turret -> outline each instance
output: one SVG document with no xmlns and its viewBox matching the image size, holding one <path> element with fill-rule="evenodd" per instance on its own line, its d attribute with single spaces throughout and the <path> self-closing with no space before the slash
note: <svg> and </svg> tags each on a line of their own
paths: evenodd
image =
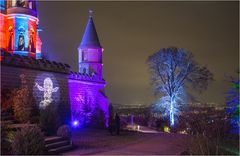
<svg viewBox="0 0 240 156">
<path fill-rule="evenodd" d="M 85 30 L 80 46 L 78 47 L 79 57 L 79 72 L 84 74 L 95 75 L 100 79 L 102 79 L 102 57 L 103 49 L 101 45 L 100 44 L 98 37 L 93 20 L 92 13 L 92 11 L 90 11 L 90 13 L 87 25 L 86 26 Z"/>
</svg>

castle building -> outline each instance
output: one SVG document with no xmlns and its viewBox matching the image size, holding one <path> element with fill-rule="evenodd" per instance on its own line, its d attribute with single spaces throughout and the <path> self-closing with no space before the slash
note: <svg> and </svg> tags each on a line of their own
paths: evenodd
<svg viewBox="0 0 240 156">
<path fill-rule="evenodd" d="M 73 120 L 83 120 L 83 118 L 79 117 L 79 114 L 82 114 L 82 110 L 86 109 L 86 104 L 90 106 L 89 112 L 94 114 L 94 110 L 99 109 L 103 111 L 106 116 L 105 119 L 108 119 L 108 100 L 104 93 L 104 89 L 106 84 L 105 80 L 102 77 L 102 68 L 103 66 L 102 61 L 102 57 L 103 49 L 100 44 L 98 37 L 93 20 L 92 14 L 90 11 L 89 19 L 87 24 L 85 30 L 82 40 L 78 48 L 79 60 L 79 74 L 70 75 L 69 81 L 70 93 L 71 106 L 73 111 Z M 107 125 L 107 121 L 105 121 L 106 127 Z"/>
<path fill-rule="evenodd" d="M 0 0 L 0 7 L 1 11 L 0 16 L 0 24 L 1 73 L 1 107 L 11 107 L 11 104 L 6 104 L 8 100 L 12 98 L 9 94 L 15 89 L 21 88 L 22 84 L 24 78 L 31 93 L 30 94 L 34 99 L 33 103 L 34 107 L 38 107 L 40 109 L 44 109 L 50 105 L 57 105 L 62 123 L 63 124 L 68 124 L 73 123 L 76 125 L 84 125 L 91 124 L 91 122 L 99 116 L 103 116 L 104 118 L 103 124 L 108 125 L 108 99 L 105 94 L 104 90 L 106 83 L 102 75 L 103 66 L 102 61 L 102 57 L 103 49 L 100 43 L 93 20 L 92 13 L 90 13 L 88 22 L 81 42 L 78 48 L 79 60 L 79 72 L 72 72 L 69 65 L 63 63 L 47 60 L 41 56 L 41 49 L 42 43 L 39 36 L 40 29 L 38 27 L 39 20 L 37 10 L 37 2 L 33 0 Z"/>
<path fill-rule="evenodd" d="M 38 24 L 39 21 L 37 11 L 36 1 L 31 1 L 17 0 L 7 1 L 1 0 L 0 2 L 1 8 L 0 6 L 1 11 L 0 18 L 0 30 L 1 30 L 0 34 L 1 38 L 0 40 L 1 46 L 1 50 L 8 51 L 9 53 L 22 55 L 23 56 L 28 56 L 36 58 L 41 58 L 41 47 L 42 43 L 39 37 L 39 33 Z"/>
</svg>

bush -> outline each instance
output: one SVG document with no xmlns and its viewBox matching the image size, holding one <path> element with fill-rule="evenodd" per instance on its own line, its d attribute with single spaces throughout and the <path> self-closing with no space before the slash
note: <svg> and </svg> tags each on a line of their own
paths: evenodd
<svg viewBox="0 0 240 156">
<path fill-rule="evenodd" d="M 190 156 L 191 155 L 231 155 L 234 153 L 231 153 L 220 147 L 222 146 L 214 140 L 210 139 L 207 137 L 203 135 L 196 135 L 191 141 L 189 148 L 188 148 Z"/>
<path fill-rule="evenodd" d="M 13 101 L 12 97 L 13 95 L 13 94 L 11 90 L 7 89 L 2 89 L 1 92 L 1 109 L 2 113 L 4 111 L 8 111 L 8 110 L 13 108 L 11 108 Z"/>
<path fill-rule="evenodd" d="M 44 109 L 40 110 L 40 117 L 39 122 L 40 120 L 40 126 L 47 136 L 48 135 L 52 135 L 56 134 L 57 128 L 59 127 L 60 123 L 60 121 L 57 106 L 56 108 L 55 103 L 52 103 Z"/>
<path fill-rule="evenodd" d="M 29 92 L 28 88 L 24 87 L 24 88 L 17 89 L 13 91 L 15 96 L 13 96 L 13 108 L 15 120 L 26 123 L 30 118 L 31 110 L 29 98 Z"/>
<path fill-rule="evenodd" d="M 8 155 L 12 153 L 10 153 L 11 149 L 11 144 L 13 140 L 14 136 L 14 132 L 8 128 L 8 125 L 4 124 L 2 124 L 1 127 L 1 154 L 4 155 Z"/>
<path fill-rule="evenodd" d="M 21 155 L 37 155 L 44 154 L 45 147 L 44 136 L 39 127 L 35 126 L 26 125 L 26 126 L 21 129 L 21 130 L 16 132 L 12 143 L 12 154 Z"/>
<path fill-rule="evenodd" d="M 104 110 L 98 109 L 100 108 L 95 108 L 92 113 L 92 115 L 90 123 L 90 127 L 97 128 L 104 128 L 105 126 L 105 121 L 104 123 L 105 119 L 105 115 L 103 111 Z"/>
<path fill-rule="evenodd" d="M 57 135 L 61 137 L 69 139 L 70 137 L 71 139 L 71 130 L 69 126 L 67 125 L 63 125 L 59 127 L 57 131 Z"/>
<path fill-rule="evenodd" d="M 27 80 L 24 74 L 22 74 L 21 76 L 20 74 L 21 83 L 21 87 L 17 89 L 14 89 L 11 94 L 12 94 L 12 98 L 13 106 L 14 116 L 16 120 L 25 123 L 27 123 L 30 119 L 31 114 L 32 110 L 32 105 L 34 100 L 32 96 L 31 91 L 28 86 L 27 84 Z"/>
</svg>

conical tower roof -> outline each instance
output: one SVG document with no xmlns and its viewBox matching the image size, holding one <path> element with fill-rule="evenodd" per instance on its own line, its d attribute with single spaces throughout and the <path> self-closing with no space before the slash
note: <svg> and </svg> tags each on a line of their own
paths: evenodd
<svg viewBox="0 0 240 156">
<path fill-rule="evenodd" d="M 81 43 L 79 47 L 80 48 L 101 48 L 101 47 L 98 37 L 95 27 L 91 13 L 90 11 L 90 14 L 88 22 L 86 27 L 85 30 Z"/>
</svg>

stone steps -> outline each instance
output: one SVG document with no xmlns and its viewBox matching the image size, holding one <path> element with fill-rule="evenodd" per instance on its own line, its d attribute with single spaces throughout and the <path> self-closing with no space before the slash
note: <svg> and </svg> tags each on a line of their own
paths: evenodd
<svg viewBox="0 0 240 156">
<path fill-rule="evenodd" d="M 12 114 L 12 112 L 6 111 L 2 112 L 1 113 L 1 123 L 4 124 L 14 124 L 15 122 L 14 118 Z"/>
<path fill-rule="evenodd" d="M 1 120 L 1 124 L 14 124 L 16 122 L 13 120 Z"/>
<path fill-rule="evenodd" d="M 50 144 L 56 142 L 65 140 L 64 139 L 64 138 L 56 136 L 51 136 L 46 138 L 45 139 L 45 144 Z"/>
<path fill-rule="evenodd" d="M 1 120 L 12 120 L 14 118 L 10 115 L 4 115 L 6 116 L 1 115 Z"/>
<path fill-rule="evenodd" d="M 69 145 L 70 143 L 70 141 L 68 140 L 64 140 L 62 141 L 56 142 L 48 144 L 45 145 L 45 146 L 48 150 L 51 149 L 57 148 L 63 146 Z"/>
<path fill-rule="evenodd" d="M 61 137 L 54 136 L 52 137 L 47 137 L 45 140 L 45 146 L 48 152 L 48 154 L 60 154 L 60 153 L 68 151 L 73 149 L 72 141 L 70 139 L 66 139 Z"/>
<path fill-rule="evenodd" d="M 69 151 L 73 149 L 73 148 L 72 144 L 71 144 L 64 146 L 60 146 L 60 147 L 48 150 L 49 154 L 57 154 Z"/>
</svg>

